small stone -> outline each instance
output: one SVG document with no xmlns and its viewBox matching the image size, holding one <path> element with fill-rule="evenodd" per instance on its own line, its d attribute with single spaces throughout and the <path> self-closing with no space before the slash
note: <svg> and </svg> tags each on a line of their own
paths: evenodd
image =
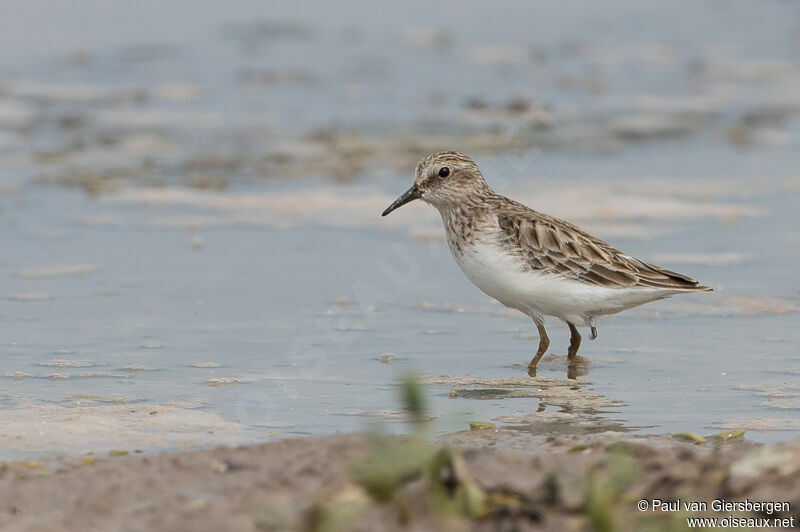
<svg viewBox="0 0 800 532">
<path fill-rule="evenodd" d="M 218 473 L 225 473 L 227 472 L 229 468 L 227 463 L 220 461 L 213 461 L 210 465 L 212 470 Z"/>
</svg>

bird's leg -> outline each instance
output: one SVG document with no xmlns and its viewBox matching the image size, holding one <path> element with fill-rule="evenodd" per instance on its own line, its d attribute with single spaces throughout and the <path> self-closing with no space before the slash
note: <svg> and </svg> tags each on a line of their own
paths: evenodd
<svg viewBox="0 0 800 532">
<path fill-rule="evenodd" d="M 581 336 L 575 325 L 571 323 L 568 323 L 571 335 L 570 339 L 570 343 L 568 351 L 568 360 L 573 360 L 577 357 L 577 353 L 579 349 L 581 342 Z"/>
<path fill-rule="evenodd" d="M 590 334 L 590 340 L 595 340 L 597 337 L 598 336 L 597 329 L 593 324 L 590 329 L 591 333 Z"/>
<path fill-rule="evenodd" d="M 528 367 L 528 374 L 532 377 L 536 376 L 536 367 L 538 362 L 545 353 L 549 346 L 550 342 L 543 324 L 545 323 L 534 320 L 538 330 L 540 340 L 538 349 L 536 354 L 529 364 Z"/>
</svg>

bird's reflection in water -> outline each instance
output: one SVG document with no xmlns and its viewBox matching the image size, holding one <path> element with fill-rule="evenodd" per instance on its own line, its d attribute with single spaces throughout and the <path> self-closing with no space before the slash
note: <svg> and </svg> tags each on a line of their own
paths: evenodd
<svg viewBox="0 0 800 532">
<path fill-rule="evenodd" d="M 562 355 L 550 354 L 544 356 L 539 362 L 537 366 L 528 367 L 527 372 L 530 377 L 536 377 L 538 369 L 542 368 L 555 371 L 566 369 L 566 373 L 567 379 L 576 379 L 588 375 L 592 364 L 590 360 L 577 354 L 573 359 L 568 359 L 567 355 Z"/>
<path fill-rule="evenodd" d="M 431 384 L 451 385 L 448 396 L 452 399 L 478 400 L 537 399 L 535 409 L 525 410 L 524 401 L 519 404 L 520 409 L 512 415 L 499 415 L 491 419 L 501 428 L 549 436 L 587 434 L 605 432 L 628 432 L 640 428 L 628 426 L 624 420 L 609 417 L 628 405 L 621 401 L 609 398 L 586 388 L 589 382 L 578 378 L 578 371 L 588 372 L 589 365 L 585 358 L 575 363 L 576 376 L 565 379 L 556 379 L 545 376 L 518 378 L 488 379 L 443 376 L 426 379 Z M 541 360 L 542 366 L 558 370 L 567 367 L 566 356 L 553 356 Z"/>
</svg>

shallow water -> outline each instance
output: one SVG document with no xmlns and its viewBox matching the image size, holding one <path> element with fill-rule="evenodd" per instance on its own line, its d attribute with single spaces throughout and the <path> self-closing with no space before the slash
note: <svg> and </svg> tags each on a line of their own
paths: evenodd
<svg viewBox="0 0 800 532">
<path fill-rule="evenodd" d="M 745 428 L 751 440 L 774 441 L 800 436 L 800 329 L 798 124 L 800 65 L 790 59 L 798 27 L 786 4 L 763 4 L 753 19 L 750 7 L 705 5 L 694 9 L 709 25 L 668 32 L 673 13 L 664 13 L 653 32 L 633 31 L 641 11 L 621 2 L 607 32 L 573 16 L 587 5 L 547 14 L 549 22 L 532 36 L 519 21 L 536 14 L 515 3 L 503 12 L 509 26 L 486 27 L 481 39 L 468 30 L 481 10 L 468 6 L 459 26 L 423 28 L 416 16 L 377 14 L 370 26 L 335 17 L 303 17 L 303 13 L 268 14 L 244 5 L 227 23 L 200 9 L 196 28 L 167 13 L 163 24 L 179 30 L 171 41 L 143 30 L 104 33 L 87 41 L 69 24 L 53 37 L 61 51 L 34 48 L 5 61 L 0 93 L 0 339 L 0 424 L 0 456 L 68 450 L 153 449 L 359 430 L 374 423 L 405 430 L 396 384 L 408 371 L 427 377 L 433 435 L 447 435 L 478 419 L 538 436 L 605 431 L 659 434 Z M 531 382 L 523 369 L 537 347 L 531 320 L 487 299 L 462 276 L 444 244 L 437 213 L 425 205 L 411 205 L 382 220 L 378 213 L 409 185 L 417 153 L 442 144 L 473 153 L 496 190 L 580 224 L 629 253 L 691 275 L 716 290 L 647 305 L 600 323 L 600 336 L 580 349 L 592 366 L 576 381 L 566 381 L 561 357 L 541 365 L 540 378 Z M 568 331 L 555 321 L 549 325 L 553 354 L 564 355 Z M 533 103 L 522 113 L 503 110 L 520 94 Z M 528 129 L 546 109 L 556 127 Z M 20 33 L 0 32 L 11 48 Z M 133 19 L 150 17 L 147 8 L 136 8 Z M 768 18 L 781 24 L 761 27 L 751 23 Z M 236 23 L 261 18 L 274 25 Z M 97 26 L 112 15 L 99 11 Z M 746 22 L 746 36 L 732 34 Z"/>
</svg>

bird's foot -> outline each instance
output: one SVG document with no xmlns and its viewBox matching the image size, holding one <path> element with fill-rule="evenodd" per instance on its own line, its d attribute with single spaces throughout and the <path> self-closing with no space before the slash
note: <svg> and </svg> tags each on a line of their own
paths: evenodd
<svg viewBox="0 0 800 532">
<path fill-rule="evenodd" d="M 598 336 L 597 329 L 595 326 L 591 326 L 590 331 L 590 340 L 595 340 L 597 337 Z"/>
</svg>

